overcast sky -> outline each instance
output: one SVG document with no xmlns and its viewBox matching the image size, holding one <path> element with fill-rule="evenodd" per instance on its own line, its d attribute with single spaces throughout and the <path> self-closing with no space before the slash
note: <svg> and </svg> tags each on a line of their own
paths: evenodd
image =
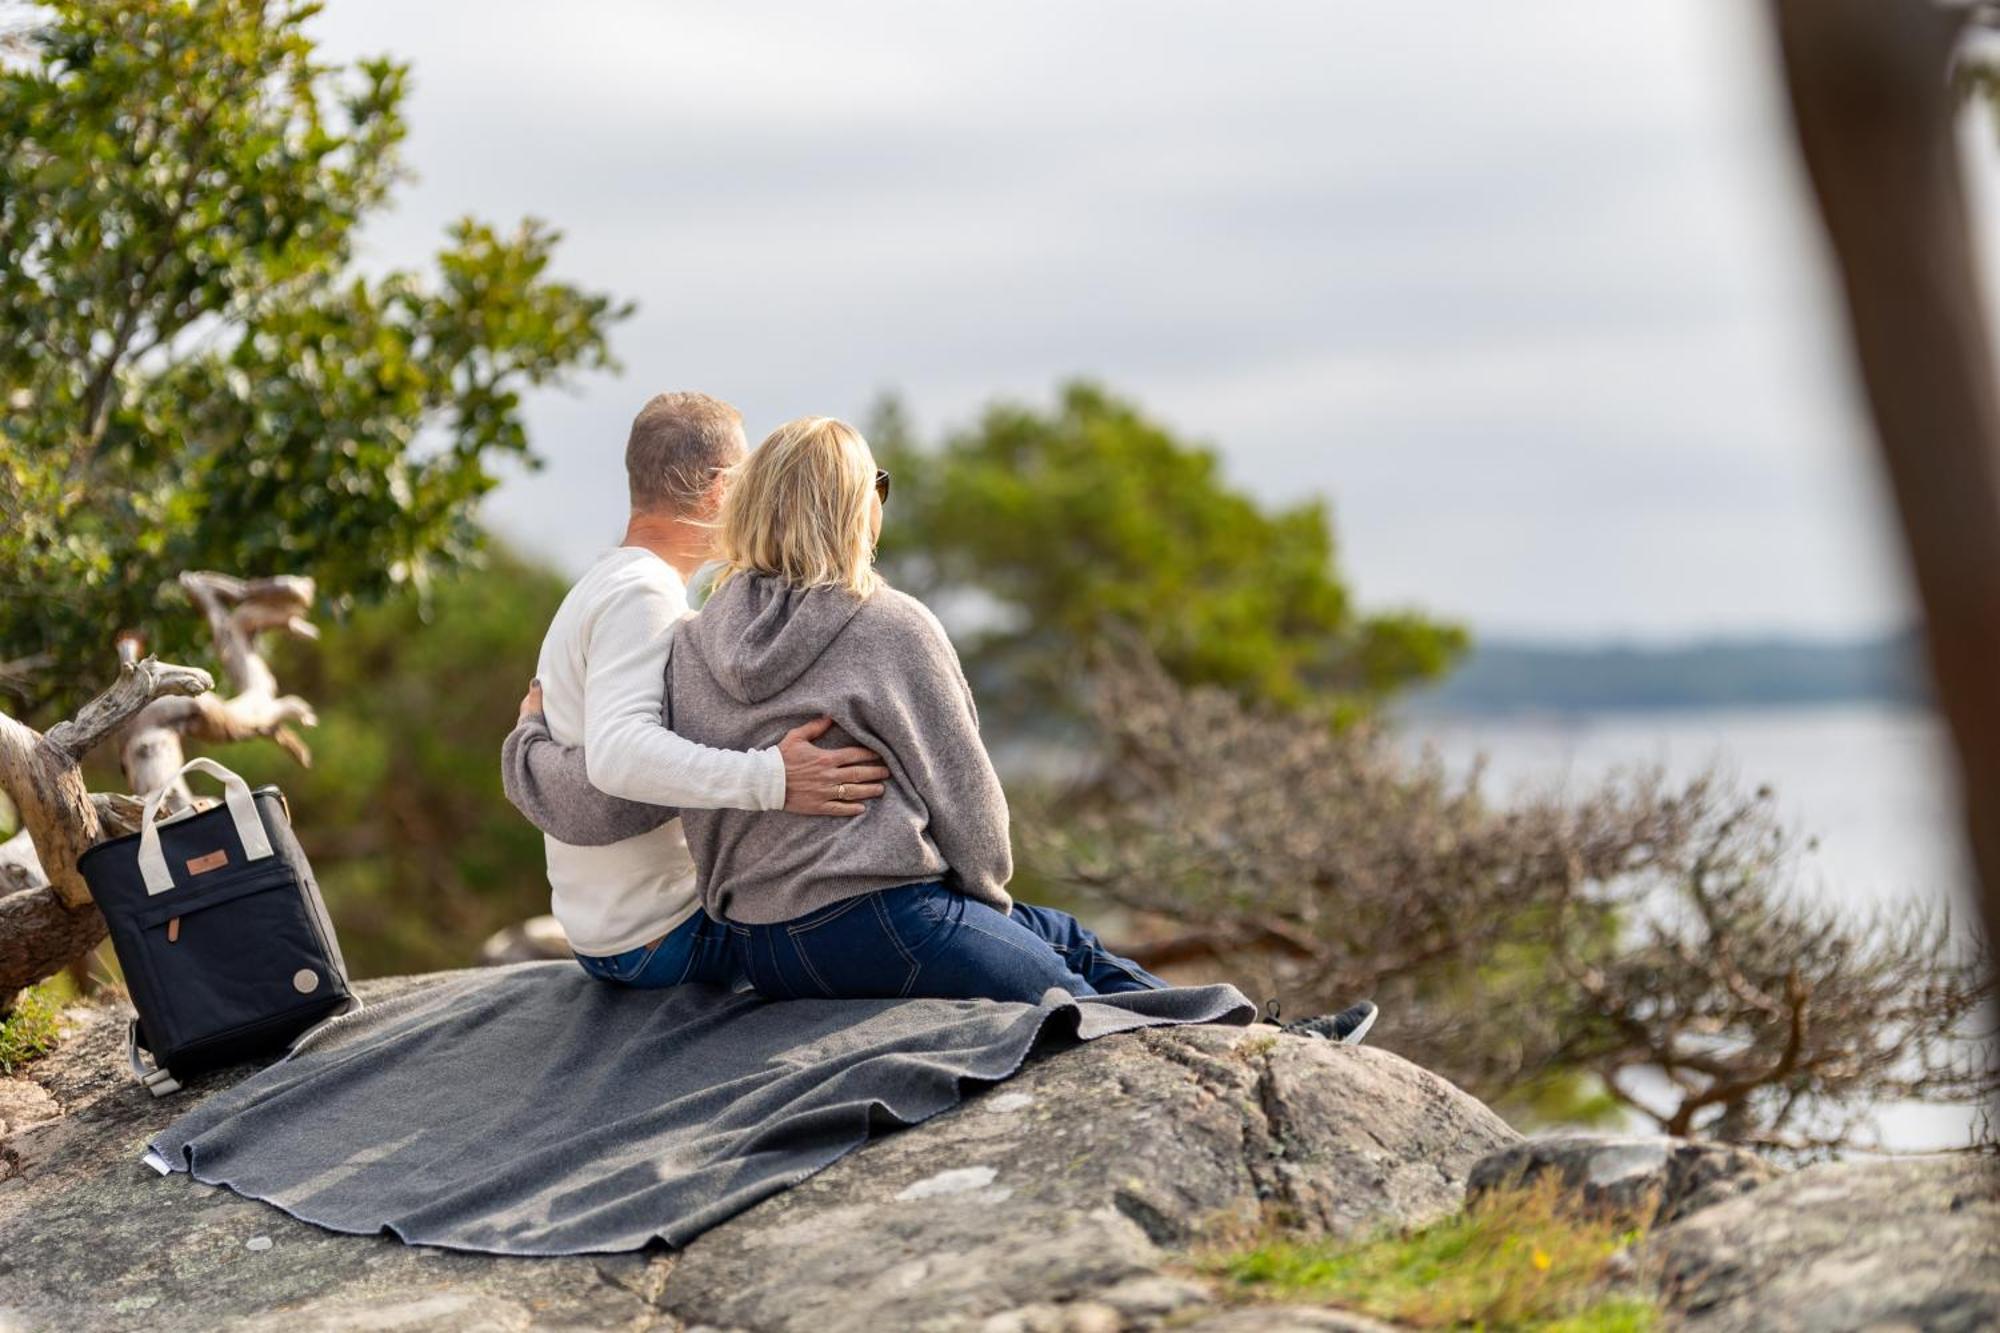
<svg viewBox="0 0 2000 1333">
<path fill-rule="evenodd" d="M 548 469 L 506 482 L 488 514 L 516 542 L 574 568 L 617 538 L 623 518 L 622 444 L 631 413 L 656 389 L 698 387 L 739 404 L 753 437 L 800 413 L 859 414 L 881 389 L 901 391 L 927 432 L 965 421 L 998 394 L 1044 400 L 1060 378 L 1089 374 L 1224 452 L 1232 479 L 1271 500 L 1330 496 L 1344 565 L 1369 604 L 1417 604 L 1493 632 L 1579 637 L 1874 631 L 1902 621 L 1906 600 L 1867 455 L 1755 5 L 1739 0 L 1302 3 L 687 3 L 650 0 L 332 0 L 317 27 L 330 57 L 387 51 L 416 65 L 409 158 L 420 178 L 369 236 L 372 261 L 420 262 L 453 216 L 546 217 L 564 229 L 562 275 L 639 301 L 614 343 L 627 372 L 533 401 L 530 426 Z"/>
</svg>

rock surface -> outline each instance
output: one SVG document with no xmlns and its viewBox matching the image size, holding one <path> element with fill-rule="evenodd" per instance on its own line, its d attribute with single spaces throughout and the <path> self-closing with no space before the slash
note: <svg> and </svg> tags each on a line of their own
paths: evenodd
<svg viewBox="0 0 2000 1333">
<path fill-rule="evenodd" d="M 1947 1333 L 2000 1328 L 2000 1162 L 1960 1154 L 1932 1157 L 1836 1162 L 1812 1166 L 1726 1203 L 1696 1213 L 1654 1235 L 1641 1249 L 1640 1265 L 1657 1268 L 1666 1300 L 1678 1326 L 1705 1333 L 1765 1330 L 1923 1330 Z"/>
<path fill-rule="evenodd" d="M 1343 1311 L 1275 1306 L 1230 1308 L 1174 1262 L 1185 1247 L 1276 1220 L 1339 1237 L 1425 1221 L 1457 1208 L 1467 1189 L 1553 1171 L 1587 1204 L 1626 1209 L 1654 1199 L 1662 1222 L 1630 1267 L 1660 1279 L 1674 1326 L 1696 1329 L 2000 1329 L 2000 1163 L 1963 1156 L 1832 1163 L 1780 1178 L 1745 1153 L 1670 1140 L 1569 1135 L 1523 1141 L 1479 1103 L 1388 1052 L 1281 1036 L 1266 1028 L 1191 1028 L 1130 1033 L 1049 1057 L 928 1125 L 886 1136 L 803 1184 L 718 1227 L 681 1252 L 532 1260 L 458 1254 L 324 1232 L 256 1201 L 144 1169 L 136 1158 L 153 1132 L 238 1074 L 213 1075 L 182 1097 L 155 1102 L 123 1071 L 121 1011 L 76 1009 L 65 1045 L 24 1079 L 0 1080 L 0 1333 L 32 1329 L 429 1330 L 563 1328 L 838 1333 L 895 1329 L 982 1333 L 1110 1333 L 1164 1327 L 1195 1333 L 1383 1333 L 1387 1326 Z M 377 1000 L 400 988 L 389 981 L 363 988 Z"/>
<path fill-rule="evenodd" d="M 1014 1079 L 923 1126 L 879 1139 L 811 1180 L 711 1231 L 682 1252 L 535 1260 L 460 1255 L 323 1232 L 251 1199 L 147 1171 L 136 1159 L 151 1134 L 234 1076 L 218 1074 L 179 1098 L 155 1102 L 122 1069 L 122 1014 L 103 1008 L 76 1011 L 76 1032 L 31 1078 L 62 1115 L 11 1133 L 0 1153 L 0 1328 L 211 1329 L 713 1328 L 828 1333 L 898 1329 L 1081 1333 L 1184 1323 L 1199 1329 L 1367 1327 L 1331 1312 L 1214 1311 L 1202 1284 L 1166 1272 L 1175 1249 L 1279 1215 L 1305 1228 L 1344 1236 L 1434 1218 L 1458 1207 L 1471 1166 L 1518 1137 L 1483 1105 L 1391 1053 L 1238 1028 L 1200 1027 L 1124 1034 L 1035 1062 Z M 362 988 L 373 999 L 395 992 L 391 981 Z"/>
<path fill-rule="evenodd" d="M 1200 1317 L 1193 1322 L 1174 1325 L 1175 1333 L 1395 1333 L 1395 1327 L 1362 1315 L 1340 1310 L 1298 1306 L 1258 1306 L 1222 1311 Z"/>
<path fill-rule="evenodd" d="M 1661 1226 L 1754 1189 L 1778 1176 L 1774 1167 L 1751 1152 L 1724 1144 L 1700 1143 L 1664 1136 L 1609 1136 L 1569 1133 L 1535 1137 L 1499 1150 L 1476 1165 L 1467 1183 L 1473 1199 L 1498 1186 L 1533 1182 L 1552 1173 L 1560 1178 L 1564 1192 L 1593 1212 L 1625 1219 L 1634 1225 Z"/>
</svg>

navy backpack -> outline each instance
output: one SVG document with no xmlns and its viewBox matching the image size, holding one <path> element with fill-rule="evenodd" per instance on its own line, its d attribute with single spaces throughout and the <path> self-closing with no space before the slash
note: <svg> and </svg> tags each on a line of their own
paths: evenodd
<svg viewBox="0 0 2000 1333">
<path fill-rule="evenodd" d="M 156 1097 L 168 1094 L 194 1073 L 278 1052 L 334 1012 L 357 1007 L 332 925 L 308 863 L 290 825 L 287 804 L 275 786 L 252 791 L 240 776 L 210 759 L 195 758 L 146 801 L 139 832 L 103 842 L 81 855 L 77 864 L 105 918 L 135 1011 L 127 1045 L 133 1073 Z M 158 818 L 162 799 L 179 777 L 193 771 L 219 778 L 226 792 L 222 805 Z"/>
</svg>

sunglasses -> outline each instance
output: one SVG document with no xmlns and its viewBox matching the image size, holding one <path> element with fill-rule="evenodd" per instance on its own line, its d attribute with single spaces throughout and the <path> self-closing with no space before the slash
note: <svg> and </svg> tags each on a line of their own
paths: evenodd
<svg viewBox="0 0 2000 1333">
<path fill-rule="evenodd" d="M 891 489 L 891 476 L 888 471 L 878 469 L 875 474 L 874 487 L 879 500 L 884 504 L 888 501 Z"/>
</svg>

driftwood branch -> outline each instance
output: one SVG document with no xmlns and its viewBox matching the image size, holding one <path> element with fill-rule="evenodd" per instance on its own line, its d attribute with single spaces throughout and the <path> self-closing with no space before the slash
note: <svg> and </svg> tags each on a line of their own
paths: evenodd
<svg viewBox="0 0 2000 1333">
<path fill-rule="evenodd" d="M 0 842 L 0 896 L 45 885 L 48 877 L 43 873 L 30 835 L 23 830 L 10 838 Z"/>
<path fill-rule="evenodd" d="M 207 620 L 224 673 L 233 692 L 227 699 L 214 694 L 158 701 L 132 720 L 120 742 L 121 767 L 134 792 L 150 792 L 171 781 L 167 807 L 180 808 L 192 799 L 185 785 L 172 777 L 184 760 L 184 743 L 190 739 L 219 743 L 269 736 L 302 764 L 310 764 L 310 752 L 294 727 L 316 725 L 312 706 L 299 696 L 279 694 L 276 676 L 256 646 L 261 635 L 274 629 L 312 640 L 319 633 L 306 617 L 316 591 L 313 579 L 291 576 L 247 580 L 213 572 L 191 571 L 181 574 L 179 584 Z"/>
<path fill-rule="evenodd" d="M 29 835 L 50 888 L 63 905 L 76 911 L 90 906 L 90 892 L 75 867 L 76 857 L 100 840 L 102 832 L 97 807 L 84 785 L 79 763 L 97 742 L 111 735 L 162 695 L 181 695 L 210 688 L 208 674 L 195 669 L 165 665 L 149 658 L 121 665 L 118 681 L 81 708 L 75 718 L 57 725 L 45 736 L 0 713 L 0 780 Z M 11 984 L 1 975 L 0 990 Z"/>
<path fill-rule="evenodd" d="M 9 1001 L 15 991 L 54 974 L 95 947 L 108 933 L 104 918 L 93 903 L 76 910 L 67 906 L 51 887 L 45 885 L 0 897 L 0 1001 Z"/>
<path fill-rule="evenodd" d="M 72 909 L 51 889 L 29 833 L 25 830 L 0 845 L 0 1002 L 18 988 L 55 973 L 96 946 L 106 935 L 106 923 L 94 904 Z M 97 814 L 101 837 L 120 836 L 137 830 L 142 803 L 132 796 L 91 793 L 90 800 Z"/>
<path fill-rule="evenodd" d="M 310 755 L 293 728 L 315 723 L 312 707 L 299 697 L 279 694 L 276 676 L 256 647 L 259 636 L 273 629 L 312 639 L 317 633 L 305 616 L 315 594 L 312 580 L 292 576 L 250 580 L 193 570 L 181 576 L 180 585 L 208 622 L 232 695 L 216 697 L 208 673 L 143 657 L 136 637 L 120 639 L 120 675 L 113 685 L 44 736 L 0 713 L 0 784 L 21 816 L 24 835 L 0 844 L 0 1000 L 54 972 L 99 943 L 106 928 L 75 865 L 78 855 L 104 838 L 137 828 L 139 798 L 87 792 L 79 764 L 97 746 L 115 743 L 130 790 L 143 795 L 169 785 L 169 809 L 191 804 L 191 795 L 177 778 L 187 738 L 220 742 L 268 735 L 304 763 Z"/>
<path fill-rule="evenodd" d="M 151 657 L 121 666 L 119 680 L 81 708 L 75 717 L 51 728 L 42 741 L 75 763 L 80 763 L 96 746 L 113 735 L 155 702 L 182 700 L 209 692 L 214 682 L 207 672 L 193 668 L 160 663 Z"/>
<path fill-rule="evenodd" d="M 35 888 L 47 887 L 48 880 L 30 833 L 24 829 L 12 837 L 0 842 L 0 896 Z M 90 799 L 97 813 L 102 837 L 118 836 L 137 830 L 143 802 L 138 798 L 123 794 L 91 793 Z"/>
</svg>

